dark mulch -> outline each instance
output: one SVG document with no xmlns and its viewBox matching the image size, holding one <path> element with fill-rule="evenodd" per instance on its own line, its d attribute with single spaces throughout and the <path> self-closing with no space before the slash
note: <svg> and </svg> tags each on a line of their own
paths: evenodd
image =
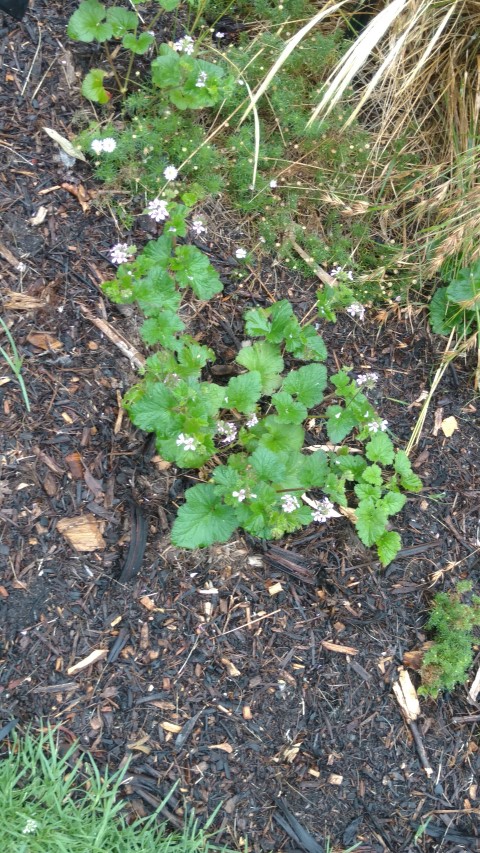
<svg viewBox="0 0 480 853">
<path fill-rule="evenodd" d="M 176 779 L 181 782 L 165 813 L 174 825 L 191 805 L 202 818 L 222 803 L 217 820 L 224 842 L 233 845 L 247 836 L 252 851 L 319 851 L 330 834 L 337 850 L 359 841 L 363 851 L 480 850 L 478 726 L 467 719 L 480 711 L 468 703 L 464 687 L 435 701 L 424 701 L 419 730 L 434 774 L 428 779 L 391 689 L 404 652 L 422 645 L 426 609 L 434 591 L 457 576 L 479 580 L 479 422 L 468 365 L 461 363 L 442 380 L 414 460 L 426 486 L 423 494 L 411 498 L 399 520 L 405 548 L 386 572 L 360 543 L 345 519 L 301 533 L 267 551 L 242 537 L 204 552 L 185 553 L 170 546 L 167 534 L 187 481 L 155 458 L 147 439 L 119 417 L 119 399 L 135 378 L 128 361 L 85 316 L 82 305 L 138 345 L 136 316 L 104 303 L 97 282 L 111 273 L 105 253 L 117 238 L 112 222 L 91 209 L 85 213 L 61 183 L 80 183 L 94 190 L 88 166 L 77 164 L 70 173 L 42 128 L 47 125 L 68 136 L 73 111 L 81 107 L 63 25 L 74 5 L 37 2 L 22 25 L 6 20 L 0 29 L 1 101 L 0 243 L 13 255 L 0 257 L 3 310 L 24 360 L 23 372 L 33 410 L 27 415 L 16 382 L 1 380 L 0 625 L 4 640 L 0 681 L 0 727 L 15 719 L 19 731 L 48 719 L 60 725 L 66 738 L 78 736 L 82 748 L 113 768 L 132 757 L 127 794 L 137 814 L 156 806 Z M 383 327 L 373 317 L 361 327 L 347 319 L 324 331 L 333 360 L 380 372 L 378 402 L 400 443 L 408 439 L 442 346 L 431 338 L 422 318 L 394 317 Z M 252 299 L 289 296 L 301 312 L 312 306 L 315 283 L 303 287 L 279 266 L 262 270 L 238 288 L 229 254 L 211 247 L 225 281 L 225 295 L 195 319 L 195 331 L 227 361 L 233 354 L 232 334 L 241 335 L 240 315 Z M 67 518 L 87 517 L 87 537 L 103 536 L 104 548 L 76 553 L 60 531 Z M 449 439 L 432 431 L 437 409 L 458 419 L 460 429 Z M 71 674 L 68 669 L 96 650 L 106 650 L 98 662 Z M 48 210 L 42 224 L 29 224 L 42 204 Z M 145 534 L 147 551 L 139 574 L 135 573 Z M 415 829 L 428 821 L 427 831 L 415 845 Z M 356 651 L 331 651 L 323 640 Z M 13 309 L 13 294 L 24 302 Z M 268 593 L 277 580 L 282 591 Z M 27 265 L 19 274 L 15 259 Z"/>
</svg>

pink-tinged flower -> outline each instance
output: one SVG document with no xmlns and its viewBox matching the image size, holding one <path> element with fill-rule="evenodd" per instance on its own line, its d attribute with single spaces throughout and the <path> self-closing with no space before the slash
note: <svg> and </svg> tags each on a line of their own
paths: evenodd
<svg viewBox="0 0 480 853">
<path fill-rule="evenodd" d="M 232 422 L 217 421 L 217 433 L 224 436 L 222 439 L 222 443 L 231 443 L 236 439 L 237 435 L 237 426 Z"/>
<path fill-rule="evenodd" d="M 166 180 L 170 182 L 171 181 L 175 181 L 178 175 L 178 171 L 174 166 L 170 165 L 165 168 L 165 169 L 163 173 Z"/>
<path fill-rule="evenodd" d="M 110 248 L 110 257 L 112 262 L 118 265 L 125 263 L 129 261 L 136 250 L 135 246 L 124 243 L 119 243 Z"/>
<path fill-rule="evenodd" d="M 214 37 L 218 39 L 222 39 L 225 37 L 225 33 L 220 31 L 216 31 L 214 35 L 216 36 Z"/>
<path fill-rule="evenodd" d="M 241 247 L 235 250 L 235 255 L 237 259 L 242 259 L 246 258 L 247 254 L 247 250 L 245 248 Z"/>
<path fill-rule="evenodd" d="M 293 495 L 288 494 L 281 497 L 282 509 L 285 513 L 290 513 L 294 511 L 300 507 L 300 504 L 297 498 Z"/>
<path fill-rule="evenodd" d="M 334 505 L 328 498 L 324 498 L 326 499 L 322 500 L 312 514 L 313 520 L 319 523 L 325 523 L 328 518 L 340 515 L 334 509 Z"/>
<path fill-rule="evenodd" d="M 245 489 L 241 489 L 238 491 L 233 491 L 231 496 L 237 498 L 238 502 L 242 502 L 246 499 L 247 495 L 246 491 Z"/>
<path fill-rule="evenodd" d="M 167 202 L 163 199 L 156 198 L 148 203 L 147 208 L 147 213 L 152 220 L 159 222 L 163 221 L 167 219 L 169 215 Z"/>
<path fill-rule="evenodd" d="M 191 226 L 192 230 L 196 236 L 200 236 L 208 231 L 204 224 L 202 220 L 197 218 L 192 221 Z"/>
<path fill-rule="evenodd" d="M 365 307 L 361 303 L 357 302 L 353 302 L 351 305 L 346 308 L 346 312 L 352 317 L 358 316 L 361 321 L 363 321 L 365 314 Z"/>
<path fill-rule="evenodd" d="M 355 381 L 357 386 L 361 387 L 361 386 L 365 385 L 368 387 L 373 387 L 378 381 L 379 377 L 376 371 L 368 374 L 360 374 Z"/>
<path fill-rule="evenodd" d="M 196 442 L 194 438 L 181 433 L 177 436 L 176 445 L 183 448 L 185 452 L 190 451 L 195 451 L 196 447 Z"/>
<path fill-rule="evenodd" d="M 246 421 L 245 426 L 248 428 L 252 428 L 256 425 L 258 424 L 258 418 L 256 414 L 252 414 L 248 420 Z"/>
</svg>

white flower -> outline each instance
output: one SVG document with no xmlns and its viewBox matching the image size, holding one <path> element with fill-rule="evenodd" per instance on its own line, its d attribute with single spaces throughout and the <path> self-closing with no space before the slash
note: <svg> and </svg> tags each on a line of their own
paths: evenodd
<svg viewBox="0 0 480 853">
<path fill-rule="evenodd" d="M 202 234 L 207 232 L 207 228 L 204 225 L 202 220 L 197 218 L 192 221 L 191 226 L 193 231 L 196 236 L 201 236 Z"/>
<path fill-rule="evenodd" d="M 383 420 L 379 422 L 375 421 L 369 422 L 367 426 L 368 430 L 373 433 L 377 433 L 379 431 L 383 432 L 387 430 L 388 424 L 388 420 Z"/>
<path fill-rule="evenodd" d="M 96 155 L 99 155 L 104 150 L 103 145 L 103 140 L 95 139 L 94 138 L 91 142 L 90 146 Z"/>
<path fill-rule="evenodd" d="M 222 443 L 229 443 L 235 440 L 237 435 L 237 428 L 233 422 L 228 422 L 218 421 L 217 424 L 217 431 L 219 435 L 223 435 Z"/>
<path fill-rule="evenodd" d="M 180 447 L 183 447 L 184 451 L 195 451 L 196 447 L 196 443 L 195 439 L 184 434 L 180 433 L 177 438 L 176 445 Z"/>
<path fill-rule="evenodd" d="M 294 511 L 300 507 L 300 504 L 297 498 L 293 495 L 288 494 L 281 497 L 282 509 L 285 513 L 290 513 Z"/>
<path fill-rule="evenodd" d="M 352 317 L 358 316 L 360 320 L 363 320 L 365 315 L 365 307 L 361 303 L 357 302 L 353 302 L 351 305 L 346 308 L 346 312 Z"/>
<path fill-rule="evenodd" d="M 103 140 L 103 151 L 107 153 L 111 153 L 116 149 L 117 145 L 116 140 L 110 137 L 108 137 Z"/>
<path fill-rule="evenodd" d="M 324 498 L 318 506 L 316 510 L 312 514 L 313 520 L 319 523 L 325 523 L 328 518 L 340 515 L 334 509 L 334 505 L 328 498 Z"/>
<path fill-rule="evenodd" d="M 236 249 L 235 254 L 235 255 L 237 259 L 242 259 L 246 258 L 247 254 L 247 250 L 241 247 Z"/>
<path fill-rule="evenodd" d="M 188 55 L 192 54 L 194 50 L 194 41 L 192 37 L 186 35 L 173 44 L 173 49 L 178 52 L 183 52 Z"/>
<path fill-rule="evenodd" d="M 256 414 L 254 412 L 246 422 L 245 426 L 248 428 L 251 428 L 258 424 L 258 418 Z"/>
<path fill-rule="evenodd" d="M 343 268 L 340 266 L 334 266 L 330 272 L 330 275 L 333 277 L 337 276 L 340 272 L 341 273 Z"/>
<path fill-rule="evenodd" d="M 222 39 L 225 37 L 225 33 L 220 31 L 216 31 L 214 35 L 216 36 L 214 37 L 218 39 Z"/>
<path fill-rule="evenodd" d="M 270 188 L 276 188 L 277 186 L 278 185 L 276 180 L 274 179 L 272 179 L 269 183 Z"/>
<path fill-rule="evenodd" d="M 207 78 L 207 73 L 204 71 L 200 71 L 197 80 L 195 84 L 196 87 L 200 88 L 205 87 Z"/>
<path fill-rule="evenodd" d="M 351 281 L 353 281 L 353 271 L 350 270 L 345 273 L 345 274 L 347 278 Z"/>
<path fill-rule="evenodd" d="M 38 826 L 38 822 L 34 820 L 29 818 L 27 821 L 25 826 L 23 830 L 22 829 L 22 834 L 29 834 L 33 833 L 37 830 Z"/>
<path fill-rule="evenodd" d="M 239 502 L 240 502 L 244 501 L 247 495 L 245 489 L 241 489 L 240 491 L 236 491 L 232 492 L 232 497 L 236 497 L 238 501 Z"/>
<path fill-rule="evenodd" d="M 166 180 L 169 181 L 175 181 L 178 175 L 178 171 L 174 166 L 170 165 L 165 168 L 165 169 L 163 173 Z"/>
<path fill-rule="evenodd" d="M 147 203 L 147 213 L 154 221 L 159 222 L 163 221 L 169 217 L 167 201 L 157 198 Z"/>
<path fill-rule="evenodd" d="M 131 256 L 135 251 L 135 246 L 124 243 L 119 243 L 110 248 L 110 257 L 112 262 L 119 265 L 128 262 Z"/>
<path fill-rule="evenodd" d="M 377 373 L 373 372 L 369 374 L 360 374 L 355 381 L 358 386 L 369 385 L 367 386 L 371 387 L 377 383 L 379 377 Z"/>
</svg>

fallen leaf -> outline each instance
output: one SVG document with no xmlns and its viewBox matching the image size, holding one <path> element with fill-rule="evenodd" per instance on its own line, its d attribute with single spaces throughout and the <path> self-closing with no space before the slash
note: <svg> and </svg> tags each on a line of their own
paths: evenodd
<svg viewBox="0 0 480 853">
<path fill-rule="evenodd" d="M 34 216 L 29 219 L 29 225 L 36 226 L 41 224 L 44 222 L 48 212 L 48 210 L 45 206 L 41 205 L 38 209 Z"/>
<path fill-rule="evenodd" d="M 209 745 L 209 749 L 218 749 L 225 752 L 229 754 L 232 754 L 234 750 L 232 746 L 229 743 L 225 742 L 224 743 Z"/>
<path fill-rule="evenodd" d="M 74 550 L 78 552 L 89 552 L 97 550 L 102 550 L 107 546 L 102 535 L 98 521 L 91 513 L 76 517 L 60 519 L 57 524 L 57 528 L 61 534 L 65 537 Z"/>
<path fill-rule="evenodd" d="M 108 653 L 108 649 L 98 649 L 93 651 L 85 658 L 79 661 L 67 669 L 67 674 L 72 675 L 86 668 L 100 660 L 106 657 Z"/>
<path fill-rule="evenodd" d="M 151 754 L 151 748 L 145 745 L 151 738 L 147 735 L 146 735 L 136 741 L 131 743 L 127 743 L 127 747 L 131 750 L 139 751 L 147 755 Z"/>
<path fill-rule="evenodd" d="M 63 343 L 50 334 L 45 332 L 30 332 L 27 337 L 27 341 L 34 346 L 39 349 L 47 351 L 63 349 Z"/>
<path fill-rule="evenodd" d="M 416 671 L 421 669 L 425 653 L 433 645 L 430 641 L 423 644 L 420 648 L 406 651 L 403 656 L 403 665 Z"/>
<path fill-rule="evenodd" d="M 348 646 L 337 644 L 326 640 L 322 640 L 321 645 L 329 651 L 341 653 L 350 655 L 354 655 L 358 654 L 358 649 Z"/>
<path fill-rule="evenodd" d="M 62 149 L 70 157 L 86 162 L 86 158 L 81 149 L 76 146 L 66 138 L 64 137 L 55 130 L 50 128 L 44 127 L 43 129 Z"/>
<path fill-rule="evenodd" d="M 0 597 L 5 598 L 6 598 L 10 595 L 9 594 L 6 588 L 2 585 L 0 585 Z"/>
<path fill-rule="evenodd" d="M 392 688 L 398 703 L 404 716 L 408 722 L 414 722 L 421 713 L 420 706 L 416 691 L 409 674 L 402 666 L 398 670 L 398 680 L 392 684 Z"/>
<path fill-rule="evenodd" d="M 455 430 L 459 429 L 458 422 L 454 416 L 450 416 L 446 418 L 441 422 L 441 427 L 442 431 L 446 437 L 451 437 Z"/>
</svg>

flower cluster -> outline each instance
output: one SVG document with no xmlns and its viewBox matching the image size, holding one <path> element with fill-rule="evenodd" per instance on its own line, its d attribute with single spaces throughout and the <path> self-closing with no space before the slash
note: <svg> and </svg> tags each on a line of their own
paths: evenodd
<svg viewBox="0 0 480 853">
<path fill-rule="evenodd" d="M 378 381 L 379 377 L 376 372 L 373 372 L 369 374 L 360 374 L 355 381 L 357 386 L 361 387 L 362 386 L 373 387 Z"/>
<path fill-rule="evenodd" d="M 38 823 L 34 819 L 28 818 L 25 826 L 23 830 L 22 829 L 22 834 L 26 834 L 24 835 L 35 833 L 38 827 Z"/>
<path fill-rule="evenodd" d="M 183 448 L 185 452 L 190 451 L 195 451 L 197 444 L 196 440 L 193 437 L 180 433 L 176 440 L 176 445 Z"/>
<path fill-rule="evenodd" d="M 317 508 L 313 511 L 312 516 L 313 520 L 319 523 L 325 523 L 328 518 L 334 517 L 339 515 L 334 509 L 333 503 L 327 498 L 324 498 L 319 504 Z"/>
<path fill-rule="evenodd" d="M 258 424 L 258 418 L 256 414 L 254 412 L 249 418 L 244 425 L 248 428 L 252 428 Z"/>
<path fill-rule="evenodd" d="M 352 317 L 358 316 L 361 321 L 363 321 L 365 314 L 365 308 L 360 302 L 354 302 L 346 308 L 346 312 Z"/>
<path fill-rule="evenodd" d="M 110 256 L 112 263 L 119 265 L 128 262 L 131 258 L 131 257 L 135 252 L 137 248 L 133 245 L 129 245 L 125 243 L 118 243 L 113 246 L 110 250 Z"/>
<path fill-rule="evenodd" d="M 286 494 L 281 497 L 282 510 L 286 513 L 290 513 L 300 508 L 300 504 L 298 500 L 295 496 L 290 494 Z"/>
<path fill-rule="evenodd" d="M 376 433 L 380 431 L 383 432 L 387 430 L 388 426 L 388 420 L 381 420 L 380 422 L 374 421 L 369 422 L 367 426 L 368 430 L 372 433 Z"/>
<path fill-rule="evenodd" d="M 233 422 L 229 422 L 219 421 L 217 424 L 217 434 L 224 436 L 222 439 L 222 443 L 231 443 L 236 439 L 237 435 L 237 428 Z"/>
<path fill-rule="evenodd" d="M 146 211 L 150 218 L 157 222 L 163 221 L 167 219 L 169 215 L 168 210 L 168 206 L 166 201 L 162 199 L 156 198 L 148 203 Z"/>
<path fill-rule="evenodd" d="M 114 138 L 108 137 L 102 140 L 98 139 L 93 139 L 90 146 L 96 155 L 98 155 L 104 152 L 107 153 L 112 153 L 116 148 L 117 144 Z"/>
<path fill-rule="evenodd" d="M 184 37 L 176 41 L 173 45 L 173 49 L 178 52 L 182 52 L 188 55 L 193 54 L 194 50 L 194 39 L 188 35 L 185 35 Z"/>
<path fill-rule="evenodd" d="M 207 73 L 204 71 L 200 71 L 197 80 L 195 84 L 196 87 L 201 88 L 205 87 L 207 79 Z"/>
</svg>

